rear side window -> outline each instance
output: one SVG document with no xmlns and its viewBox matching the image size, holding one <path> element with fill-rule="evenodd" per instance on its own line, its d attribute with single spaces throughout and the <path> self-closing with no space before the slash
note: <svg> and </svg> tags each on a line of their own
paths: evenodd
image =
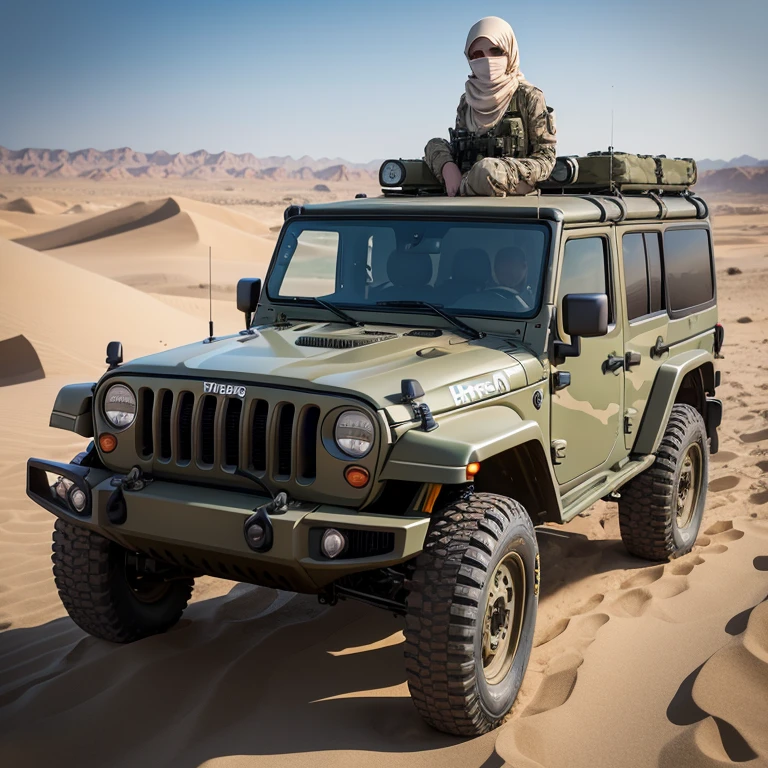
<svg viewBox="0 0 768 768">
<path fill-rule="evenodd" d="M 630 320 L 640 317 L 648 313 L 648 280 L 645 249 L 642 233 L 628 233 L 623 236 L 622 245 L 627 309 L 627 313 Z"/>
<path fill-rule="evenodd" d="M 714 294 L 713 267 L 709 235 L 707 229 L 698 228 L 694 229 L 668 229 L 664 235 L 664 269 L 671 312 L 678 312 L 700 306 L 712 301 Z"/>
<path fill-rule="evenodd" d="M 644 233 L 643 237 L 645 245 L 649 284 L 649 310 L 652 313 L 665 309 L 665 303 L 662 274 L 660 241 L 661 237 L 660 233 Z"/>
<path fill-rule="evenodd" d="M 664 302 L 659 239 L 659 233 L 653 232 L 644 233 L 637 232 L 625 234 L 622 239 L 622 246 L 628 319 L 633 320 L 664 309 Z"/>
</svg>

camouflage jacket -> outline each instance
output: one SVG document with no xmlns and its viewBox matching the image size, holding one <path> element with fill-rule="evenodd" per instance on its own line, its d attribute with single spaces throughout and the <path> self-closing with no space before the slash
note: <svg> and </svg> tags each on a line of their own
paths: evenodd
<svg viewBox="0 0 768 768">
<path fill-rule="evenodd" d="M 525 157 L 515 158 L 505 158 L 505 164 L 514 165 L 518 179 L 526 182 L 533 187 L 537 182 L 547 179 L 554 166 L 556 155 L 556 130 L 554 112 L 547 107 L 543 91 L 524 81 L 518 87 L 518 107 L 526 123 L 526 133 L 528 137 L 528 152 Z M 443 182 L 442 169 L 445 164 L 453 159 L 449 142 L 441 138 L 434 138 L 426 144 L 424 160 L 438 179 Z M 464 117 L 466 97 L 462 94 L 457 111 L 456 128 L 466 128 Z"/>
</svg>

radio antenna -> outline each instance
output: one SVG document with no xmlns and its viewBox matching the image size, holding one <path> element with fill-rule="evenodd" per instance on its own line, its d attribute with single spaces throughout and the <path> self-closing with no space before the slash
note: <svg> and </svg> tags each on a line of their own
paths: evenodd
<svg viewBox="0 0 768 768">
<path fill-rule="evenodd" d="M 211 246 L 209 246 L 209 286 L 208 284 L 209 292 L 209 335 L 208 342 L 212 342 L 214 339 L 214 325 L 212 317 L 212 269 Z"/>
<path fill-rule="evenodd" d="M 609 183 L 611 192 L 614 192 L 613 173 L 614 143 L 614 87 L 612 84 L 611 89 L 611 131 L 609 149 L 610 156 L 609 161 Z"/>
</svg>

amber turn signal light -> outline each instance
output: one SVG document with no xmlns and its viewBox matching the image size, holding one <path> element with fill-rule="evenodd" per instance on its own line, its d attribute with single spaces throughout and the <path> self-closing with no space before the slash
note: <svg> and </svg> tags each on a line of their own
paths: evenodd
<svg viewBox="0 0 768 768">
<path fill-rule="evenodd" d="M 480 462 L 473 462 L 467 465 L 466 473 L 466 477 L 469 481 L 473 480 L 475 476 L 480 470 Z"/>
<path fill-rule="evenodd" d="M 350 485 L 355 488 L 362 488 L 369 482 L 370 475 L 367 469 L 357 466 L 349 466 L 345 471 L 345 478 Z"/>
<path fill-rule="evenodd" d="M 104 453 L 109 453 L 113 451 L 117 446 L 117 439 L 113 434 L 105 433 L 99 436 L 99 445 L 101 449 Z"/>
</svg>

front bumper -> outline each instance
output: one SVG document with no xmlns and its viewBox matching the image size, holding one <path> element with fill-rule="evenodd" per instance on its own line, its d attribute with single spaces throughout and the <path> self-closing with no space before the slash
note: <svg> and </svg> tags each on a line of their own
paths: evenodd
<svg viewBox="0 0 768 768">
<path fill-rule="evenodd" d="M 409 559 L 421 551 L 429 522 L 429 517 L 405 517 L 368 514 L 326 504 L 291 503 L 285 513 L 271 516 L 274 541 L 268 552 L 256 553 L 249 548 L 244 537 L 243 524 L 256 508 L 270 500 L 262 495 L 166 481 L 154 481 L 139 491 L 123 491 L 127 513 L 122 524 L 111 523 L 107 513 L 107 502 L 115 490 L 112 479 L 119 476 L 106 470 L 31 458 L 27 466 L 27 494 L 33 501 L 62 519 L 98 533 L 129 549 L 197 571 L 235 580 L 251 582 L 299 592 L 316 592 L 342 575 L 393 565 Z M 332 560 L 323 557 L 317 548 L 318 532 L 328 527 L 357 532 L 392 534 L 385 540 L 393 544 L 387 552 L 370 554 L 358 550 L 354 556 Z M 88 504 L 79 515 L 51 490 L 51 484 L 59 475 L 71 481 L 86 493 Z"/>
</svg>

